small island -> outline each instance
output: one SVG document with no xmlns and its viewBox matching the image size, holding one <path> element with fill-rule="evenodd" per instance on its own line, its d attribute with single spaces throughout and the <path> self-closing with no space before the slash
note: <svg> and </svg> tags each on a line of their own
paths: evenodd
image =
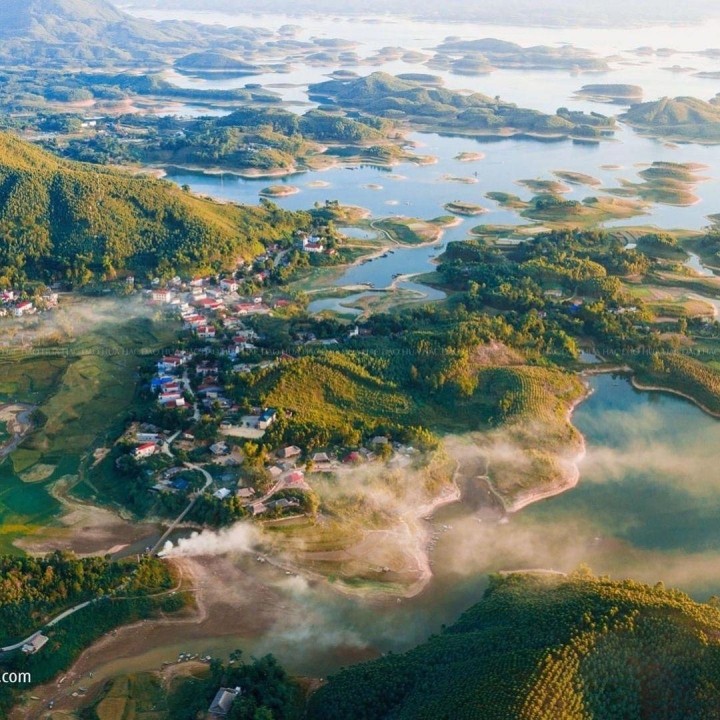
<svg viewBox="0 0 720 720">
<path fill-rule="evenodd" d="M 468 216 L 475 216 L 483 214 L 487 212 L 487 209 L 479 205 L 473 203 L 461 201 L 452 201 L 454 202 L 449 202 L 444 205 L 444 209 L 454 214 Z"/>
<path fill-rule="evenodd" d="M 574 94 L 580 97 L 591 99 L 596 101 L 620 104 L 629 104 L 640 102 L 643 96 L 643 90 L 640 86 L 627 84 L 589 84 L 584 86 Z"/>
<path fill-rule="evenodd" d="M 295 186 L 289 185 L 274 185 L 263 188 L 258 194 L 264 197 L 277 198 L 285 197 L 299 193 L 300 189 Z"/>
</svg>

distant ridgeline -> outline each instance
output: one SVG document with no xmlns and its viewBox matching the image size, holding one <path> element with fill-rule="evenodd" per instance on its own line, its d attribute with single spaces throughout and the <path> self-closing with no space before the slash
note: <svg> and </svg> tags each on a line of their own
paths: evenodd
<svg viewBox="0 0 720 720">
<path fill-rule="evenodd" d="M 7 63 L 14 68 L 21 65 L 64 67 L 70 63 L 100 66 L 115 62 L 126 66 L 162 62 L 169 56 L 178 57 L 188 53 L 188 48 L 232 49 L 237 52 L 250 47 L 264 31 L 244 28 L 230 28 L 179 21 L 158 23 L 129 15 L 105 0 L 3 0 L 0 27 L 0 64 Z"/>
<path fill-rule="evenodd" d="M 477 93 L 467 95 L 437 86 L 437 79 L 431 84 L 418 80 L 398 78 L 380 71 L 365 77 L 347 80 L 332 80 L 309 85 L 310 98 L 336 104 L 345 109 L 355 109 L 388 118 L 404 118 L 414 125 L 429 130 L 451 130 L 457 134 L 480 135 L 502 130 L 549 135 L 562 135 L 584 137 L 598 137 L 611 132 L 615 124 L 614 119 L 595 113 L 588 114 L 562 108 L 554 115 L 519 107 L 511 103 Z"/>
<path fill-rule="evenodd" d="M 262 243 L 284 238 L 309 220 L 305 214 L 287 212 L 268 205 L 261 207 L 238 206 L 193 196 L 171 183 L 87 164 L 63 160 L 11 135 L 0 133 L 0 286 L 27 279 L 46 281 L 63 280 L 83 284 L 93 278 L 112 279 L 117 273 L 130 272 L 146 276 L 163 273 L 234 267 L 239 259 L 252 257 L 262 250 Z"/>
<path fill-rule="evenodd" d="M 390 655 L 340 671 L 310 699 L 309 720 L 435 720 L 448 717 L 463 720 L 609 720 L 632 719 L 695 720 L 717 718 L 720 695 L 720 612 L 714 607 L 697 603 L 679 591 L 647 586 L 632 581 L 616 582 L 579 573 L 568 578 L 550 574 L 511 575 L 494 579 L 483 600 L 462 615 L 458 621 L 422 645 L 402 655 Z"/>
</svg>

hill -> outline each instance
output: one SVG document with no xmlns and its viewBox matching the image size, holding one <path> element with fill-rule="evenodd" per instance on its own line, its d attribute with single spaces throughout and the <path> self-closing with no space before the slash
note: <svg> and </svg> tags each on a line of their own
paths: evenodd
<svg viewBox="0 0 720 720">
<path fill-rule="evenodd" d="M 720 103 L 708 102 L 692 97 L 678 97 L 673 99 L 665 97 L 657 101 L 635 104 L 619 118 L 643 133 L 669 140 L 673 139 L 706 143 L 720 143 Z"/>
<path fill-rule="evenodd" d="M 92 165 L 63 160 L 9 134 L 0 134 L 0 285 L 26 277 L 45 280 L 66 279 L 83 284 L 94 276 L 109 278 L 117 272 L 130 271 L 142 275 L 232 265 L 241 257 L 250 257 L 262 250 L 261 240 L 272 240 L 294 230 L 299 217 L 277 210 L 224 204 L 191 195 L 171 183 L 133 175 Z"/>
<path fill-rule="evenodd" d="M 401 79 L 382 72 L 376 72 L 368 76 L 354 79 L 337 79 L 309 85 L 310 96 L 324 102 L 333 102 L 345 109 L 354 109 L 385 117 L 405 119 L 420 129 L 440 131 L 451 131 L 458 134 L 480 135 L 513 131 L 549 135 L 566 135 L 597 136 L 612 129 L 614 120 L 598 114 L 587 114 L 561 109 L 553 115 L 519 107 L 511 103 L 477 93 L 467 95 L 441 87 L 428 87 L 422 82 Z"/>
<path fill-rule="evenodd" d="M 107 63 L 156 62 L 168 55 L 179 56 L 187 54 L 189 48 L 207 47 L 215 49 L 234 46 L 237 52 L 239 43 L 252 40 L 256 34 L 253 30 L 230 29 L 184 22 L 169 22 L 157 23 L 129 15 L 105 0 L 3 0 L 0 28 L 0 62 L 14 67 L 21 64 L 52 66 L 63 66 L 69 64 L 101 65 Z"/>
<path fill-rule="evenodd" d="M 712 606 L 695 603 L 683 593 L 658 586 L 650 587 L 631 581 L 617 582 L 578 574 L 568 577 L 550 574 L 512 575 L 494 579 L 484 598 L 452 625 L 420 646 L 402 655 L 391 655 L 341 671 L 311 698 L 308 716 L 311 720 L 382 720 L 435 720 L 442 718 L 497 720 L 603 720 L 664 718 L 668 720 L 691 720 L 717 717 L 720 692 L 720 612 Z"/>
</svg>

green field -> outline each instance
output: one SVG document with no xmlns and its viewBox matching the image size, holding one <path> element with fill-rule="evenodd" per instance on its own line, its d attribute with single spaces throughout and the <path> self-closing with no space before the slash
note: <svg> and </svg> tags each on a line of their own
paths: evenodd
<svg viewBox="0 0 720 720">
<path fill-rule="evenodd" d="M 7 400 L 31 401 L 38 406 L 39 426 L 0 466 L 0 552 L 17 552 L 12 543 L 16 538 L 37 533 L 53 522 L 62 506 L 49 493 L 50 486 L 59 479 L 69 480 L 71 486 L 82 479 L 85 461 L 95 446 L 115 437 L 123 428 L 125 415 L 134 404 L 138 369 L 155 359 L 153 353 L 172 341 L 176 332 L 175 326 L 138 319 L 119 325 L 107 326 L 91 331 L 69 346 L 59 348 L 58 352 L 67 352 L 67 357 L 18 359 L 0 364 L 0 375 L 5 378 L 4 388 Z"/>
</svg>

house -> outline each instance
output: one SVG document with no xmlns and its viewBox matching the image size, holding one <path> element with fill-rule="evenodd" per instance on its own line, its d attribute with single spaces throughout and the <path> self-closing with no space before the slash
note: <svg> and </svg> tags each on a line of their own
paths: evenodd
<svg viewBox="0 0 720 720">
<path fill-rule="evenodd" d="M 241 689 L 237 687 L 233 689 L 220 688 L 216 694 L 208 710 L 208 716 L 212 718 L 219 718 L 227 716 L 235 700 L 241 693 Z"/>
<path fill-rule="evenodd" d="M 257 502 L 250 505 L 250 509 L 253 517 L 263 514 L 268 510 L 267 506 L 261 502 Z"/>
<path fill-rule="evenodd" d="M 352 451 L 343 458 L 343 463 L 348 464 L 357 464 L 363 462 L 363 456 L 357 451 Z"/>
<path fill-rule="evenodd" d="M 203 361 L 197 365 L 196 369 L 196 373 L 204 377 L 209 374 L 217 374 L 218 370 L 218 365 L 209 361 Z"/>
<path fill-rule="evenodd" d="M 304 474 L 301 470 L 296 470 L 289 474 L 286 479 L 289 484 L 294 485 L 299 485 L 304 484 L 305 478 Z"/>
<path fill-rule="evenodd" d="M 222 306 L 222 304 L 219 300 L 205 297 L 201 299 L 196 300 L 193 304 L 199 309 L 203 310 L 208 311 L 216 310 Z"/>
<path fill-rule="evenodd" d="M 265 430 L 275 421 L 277 415 L 277 411 L 273 409 L 269 408 L 263 411 L 259 417 L 257 425 L 258 429 Z"/>
<path fill-rule="evenodd" d="M 236 496 L 244 499 L 248 499 L 252 497 L 255 493 L 253 488 L 242 487 L 237 489 Z"/>
<path fill-rule="evenodd" d="M 141 443 L 157 443 L 160 439 L 160 435 L 157 433 L 150 433 L 140 432 L 135 435 L 136 442 Z"/>
<path fill-rule="evenodd" d="M 26 314 L 32 313 L 34 309 L 33 303 L 29 301 L 25 301 L 17 304 L 14 310 L 14 315 L 17 317 L 21 317 Z"/>
<path fill-rule="evenodd" d="M 302 450 L 298 447 L 293 445 L 280 449 L 278 452 L 278 456 L 281 458 L 288 459 L 300 456 L 302 454 Z"/>
<path fill-rule="evenodd" d="M 286 509 L 290 507 L 296 507 L 300 504 L 296 501 L 285 498 L 280 498 L 280 499 L 272 501 L 268 503 L 268 508 L 271 509 L 280 509 L 278 510 Z"/>
<path fill-rule="evenodd" d="M 305 252 L 312 253 L 321 253 L 324 251 L 324 247 L 319 237 L 315 236 L 304 236 L 302 239 L 302 248 Z"/>
<path fill-rule="evenodd" d="M 223 455 L 228 453 L 229 451 L 227 444 L 221 441 L 210 446 L 211 453 L 217 456 Z"/>
<path fill-rule="evenodd" d="M 216 334 L 216 330 L 214 326 L 210 325 L 201 325 L 196 328 L 196 332 L 199 338 L 206 339 L 210 339 L 215 338 Z"/>
<path fill-rule="evenodd" d="M 133 449 L 133 454 L 136 459 L 141 459 L 150 457 L 155 454 L 157 448 L 156 444 L 152 442 L 142 443 L 144 444 L 139 445 Z"/>
<path fill-rule="evenodd" d="M 221 289 L 226 292 L 237 292 L 239 286 L 237 282 L 231 279 L 222 279 L 219 284 Z"/>
<path fill-rule="evenodd" d="M 313 454 L 312 459 L 314 463 L 329 463 L 330 459 L 328 455 L 323 452 Z"/>
<path fill-rule="evenodd" d="M 202 315 L 196 314 L 192 314 L 184 317 L 184 324 L 186 329 L 195 328 L 202 325 L 206 325 L 206 318 Z"/>
<path fill-rule="evenodd" d="M 154 303 L 164 304 L 168 304 L 172 301 L 173 297 L 172 292 L 168 289 L 154 289 L 151 293 L 151 298 Z"/>
<path fill-rule="evenodd" d="M 177 356 L 167 356 L 162 358 L 162 360 L 158 362 L 158 370 L 162 372 L 170 372 L 177 369 L 183 365 L 184 361 L 183 357 Z"/>
<path fill-rule="evenodd" d="M 39 632 L 30 638 L 30 640 L 22 646 L 21 651 L 26 654 L 34 654 L 37 652 L 48 642 L 49 638 L 40 632 Z"/>
<path fill-rule="evenodd" d="M 169 376 L 160 376 L 152 378 L 150 385 L 152 390 L 155 391 L 160 389 L 164 386 L 175 383 L 175 379 Z"/>
<path fill-rule="evenodd" d="M 212 496 L 220 500 L 224 500 L 231 495 L 231 491 L 226 488 L 219 488 Z"/>
</svg>

